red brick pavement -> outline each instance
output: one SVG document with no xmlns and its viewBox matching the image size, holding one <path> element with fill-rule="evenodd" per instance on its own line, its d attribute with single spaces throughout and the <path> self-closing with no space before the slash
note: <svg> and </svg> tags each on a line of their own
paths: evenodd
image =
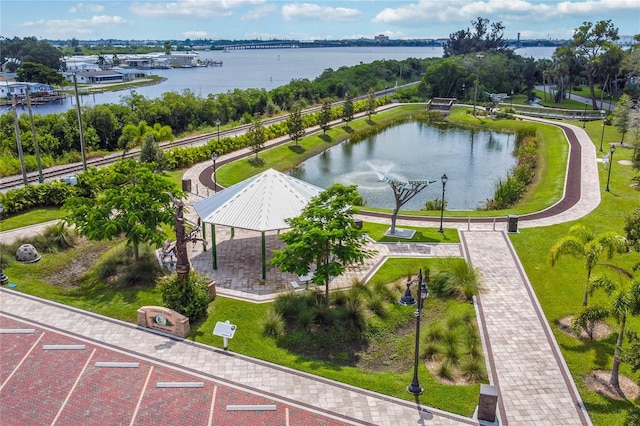
<svg viewBox="0 0 640 426">
<path fill-rule="evenodd" d="M 79 340 L 62 333 L 27 324 L 0 314 L 0 329 L 35 329 L 35 334 L 0 334 L 0 422 L 3 426 L 64 425 L 206 425 L 210 424 L 222 426 L 255 425 L 341 426 L 353 423 L 328 417 L 311 409 L 276 400 L 198 376 L 115 350 Z M 227 405 L 276 405 L 276 411 L 227 411 Z M 157 388 L 157 382 L 202 382 L 204 387 L 186 388 Z M 139 362 L 138 368 L 97 367 L 95 362 Z M 44 350 L 42 345 L 80 345 L 86 345 L 85 350 Z"/>
</svg>

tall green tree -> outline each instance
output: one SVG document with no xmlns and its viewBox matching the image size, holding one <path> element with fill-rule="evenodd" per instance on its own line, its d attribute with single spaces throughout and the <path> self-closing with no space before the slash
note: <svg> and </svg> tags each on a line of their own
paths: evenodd
<svg viewBox="0 0 640 426">
<path fill-rule="evenodd" d="M 629 286 L 625 285 L 620 281 L 616 283 L 608 277 L 603 277 L 594 278 L 591 287 L 591 292 L 600 289 L 604 291 L 608 298 L 608 303 L 605 308 L 609 316 L 613 318 L 619 326 L 619 331 L 614 353 L 612 369 L 609 383 L 615 387 L 619 387 L 619 370 L 622 359 L 623 347 L 622 347 L 625 334 L 628 317 L 632 315 L 640 315 L 640 280 L 636 279 Z M 588 308 L 580 315 L 588 315 L 589 311 Z"/>
<path fill-rule="evenodd" d="M 289 137 L 294 141 L 295 146 L 299 146 L 299 141 L 305 136 L 306 130 L 303 123 L 303 120 L 300 103 L 296 102 L 291 109 L 288 117 L 286 121 L 286 124 Z"/>
<path fill-rule="evenodd" d="M 342 117 L 343 121 L 347 123 L 347 127 L 349 125 L 350 121 L 352 121 L 354 117 L 355 111 L 353 101 L 353 95 L 348 91 L 345 95 L 345 99 L 343 104 L 343 108 Z"/>
<path fill-rule="evenodd" d="M 177 187 L 172 181 L 158 174 L 148 165 L 131 159 L 117 162 L 112 168 L 106 169 L 103 175 L 104 190 L 94 198 L 82 197 L 69 198 L 65 203 L 65 210 L 69 212 L 65 219 L 68 224 L 75 226 L 80 233 L 92 240 L 111 240 L 122 235 L 133 248 L 135 261 L 139 261 L 139 244 L 148 243 L 160 248 L 167 235 L 160 226 L 174 224 L 174 217 L 171 193 L 177 193 Z"/>
<path fill-rule="evenodd" d="M 17 71 L 17 79 L 21 81 L 34 82 L 53 85 L 57 85 L 61 84 L 65 81 L 63 76 L 55 70 L 39 63 L 31 62 L 23 62 Z"/>
<path fill-rule="evenodd" d="M 616 128 L 621 134 L 621 143 L 625 142 L 624 141 L 625 135 L 630 128 L 632 124 L 631 107 L 632 109 L 632 101 L 629 95 L 625 93 L 626 94 L 621 95 L 614 111 L 613 112 L 613 123 Z"/>
<path fill-rule="evenodd" d="M 460 30 L 454 33 L 450 34 L 449 38 L 444 45 L 444 57 L 487 51 L 491 50 L 502 51 L 506 49 L 507 45 L 503 38 L 505 28 L 502 22 L 491 23 L 487 18 L 478 17 L 471 23 L 473 29 Z"/>
<path fill-rule="evenodd" d="M 574 35 L 568 46 L 574 51 L 575 55 L 581 59 L 587 78 L 588 84 L 590 91 L 593 109 L 597 111 L 598 107 L 596 101 L 595 86 L 596 82 L 595 79 L 599 62 L 602 56 L 606 51 L 614 46 L 613 42 L 619 39 L 618 30 L 612 23 L 611 20 L 601 20 L 594 24 L 591 22 L 584 22 L 581 26 L 574 30 Z"/>
<path fill-rule="evenodd" d="M 446 58 L 431 64 L 427 68 L 423 78 L 424 82 L 430 87 L 431 91 L 428 96 L 431 97 L 452 97 L 456 95 L 461 88 L 467 74 L 466 68 L 456 58 Z"/>
<path fill-rule="evenodd" d="M 367 96 L 366 104 L 367 108 L 367 114 L 370 121 L 372 116 L 373 114 L 374 116 L 376 109 L 377 103 L 375 95 L 375 91 L 373 89 L 369 89 Z"/>
<path fill-rule="evenodd" d="M 353 217 L 355 213 L 354 205 L 360 197 L 355 186 L 346 186 L 335 183 L 310 201 L 298 217 L 286 220 L 291 229 L 278 237 L 287 244 L 285 250 L 275 251 L 271 263 L 278 266 L 281 270 L 299 275 L 306 275 L 315 267 L 313 283 L 325 286 L 325 306 L 329 307 L 329 282 L 331 278 L 341 275 L 349 264 L 362 261 L 373 256 L 375 252 L 366 248 L 362 230 L 357 226 Z"/>
<path fill-rule="evenodd" d="M 254 115 L 252 123 L 246 134 L 248 141 L 250 147 L 255 156 L 254 162 L 259 163 L 261 162 L 258 155 L 263 150 L 266 139 L 265 129 L 262 122 L 260 116 Z"/>
<path fill-rule="evenodd" d="M 582 305 L 585 306 L 588 304 L 588 298 L 591 275 L 593 268 L 598 265 L 611 266 L 607 264 L 600 264 L 599 260 L 602 254 L 606 254 L 607 259 L 611 259 L 616 252 L 624 251 L 625 247 L 622 238 L 614 233 L 609 232 L 598 235 L 594 235 L 593 231 L 583 225 L 574 225 L 569 230 L 569 235 L 558 240 L 551 248 L 548 254 L 548 259 L 553 268 L 562 256 L 569 255 L 584 261 L 585 269 L 587 274 Z"/>
<path fill-rule="evenodd" d="M 318 120 L 318 124 L 323 131 L 323 135 L 331 128 L 330 124 L 332 116 L 332 112 L 331 101 L 328 99 L 324 99 L 322 102 L 321 111 L 320 109 Z"/>
</svg>

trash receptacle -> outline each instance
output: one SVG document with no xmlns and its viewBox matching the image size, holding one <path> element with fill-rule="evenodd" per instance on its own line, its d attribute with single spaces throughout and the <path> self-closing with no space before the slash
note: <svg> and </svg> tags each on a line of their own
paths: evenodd
<svg viewBox="0 0 640 426">
<path fill-rule="evenodd" d="M 518 216 L 514 215 L 508 215 L 508 232 L 511 233 L 517 233 L 518 231 Z"/>
<path fill-rule="evenodd" d="M 191 179 L 183 179 L 182 182 L 182 190 L 186 192 L 191 192 Z"/>
</svg>

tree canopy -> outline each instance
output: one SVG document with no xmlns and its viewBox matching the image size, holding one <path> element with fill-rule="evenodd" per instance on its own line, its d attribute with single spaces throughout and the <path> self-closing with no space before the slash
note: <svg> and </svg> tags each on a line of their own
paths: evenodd
<svg viewBox="0 0 640 426">
<path fill-rule="evenodd" d="M 101 178 L 105 189 L 94 198 L 86 197 L 72 197 L 65 202 L 65 209 L 70 213 L 64 218 L 66 222 L 75 226 L 81 234 L 93 240 L 110 240 L 119 236 L 125 236 L 128 245 L 133 245 L 135 260 L 139 261 L 139 245 L 146 242 L 160 247 L 167 236 L 161 228 L 162 224 L 170 225 L 174 224 L 174 217 L 171 193 L 178 193 L 175 184 L 168 179 L 158 174 L 147 164 L 130 159 L 118 162 L 113 167 L 100 170 Z"/>
<path fill-rule="evenodd" d="M 460 30 L 451 34 L 444 46 L 444 57 L 495 50 L 496 51 L 506 50 L 507 44 L 503 39 L 505 26 L 501 22 L 491 23 L 487 18 L 478 17 L 475 21 L 471 21 L 472 29 Z"/>
<path fill-rule="evenodd" d="M 284 271 L 306 276 L 314 268 L 313 283 L 325 286 L 325 305 L 329 307 L 329 282 L 331 278 L 341 275 L 349 264 L 362 261 L 374 255 L 374 252 L 365 248 L 366 242 L 363 238 L 363 231 L 357 226 L 353 217 L 355 213 L 354 206 L 359 197 L 355 186 L 346 186 L 339 184 L 334 184 L 311 200 L 298 217 L 286 220 L 291 229 L 278 237 L 287 244 L 285 250 L 275 251 L 271 262 Z"/>
</svg>

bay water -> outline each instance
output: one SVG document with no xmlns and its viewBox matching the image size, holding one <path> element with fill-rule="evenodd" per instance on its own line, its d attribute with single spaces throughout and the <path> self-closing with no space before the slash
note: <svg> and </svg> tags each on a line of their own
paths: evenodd
<svg viewBox="0 0 640 426">
<path fill-rule="evenodd" d="M 150 99 L 159 97 L 166 92 L 182 93 L 186 88 L 199 96 L 205 97 L 211 94 L 225 93 L 232 90 L 253 88 L 270 90 L 287 84 L 295 79 L 315 79 L 327 69 L 337 70 L 342 67 L 371 63 L 377 60 L 403 60 L 409 58 L 419 58 L 442 57 L 444 50 L 440 47 L 335 47 L 325 48 L 269 49 L 218 51 L 202 51 L 197 54 L 201 60 L 219 60 L 223 62 L 222 66 L 147 70 L 148 74 L 158 75 L 167 79 L 159 84 L 128 89 L 80 96 L 80 105 L 91 106 L 107 103 L 121 104 L 122 95 L 128 95 L 134 92 Z M 35 114 L 61 113 L 75 107 L 75 98 L 69 97 L 62 102 L 39 106 L 32 108 Z M 517 49 L 518 54 L 536 59 L 551 57 L 555 48 L 543 47 Z M 399 66 L 397 78 L 401 77 L 402 70 Z M 19 110 L 23 114 L 26 110 Z"/>
</svg>

